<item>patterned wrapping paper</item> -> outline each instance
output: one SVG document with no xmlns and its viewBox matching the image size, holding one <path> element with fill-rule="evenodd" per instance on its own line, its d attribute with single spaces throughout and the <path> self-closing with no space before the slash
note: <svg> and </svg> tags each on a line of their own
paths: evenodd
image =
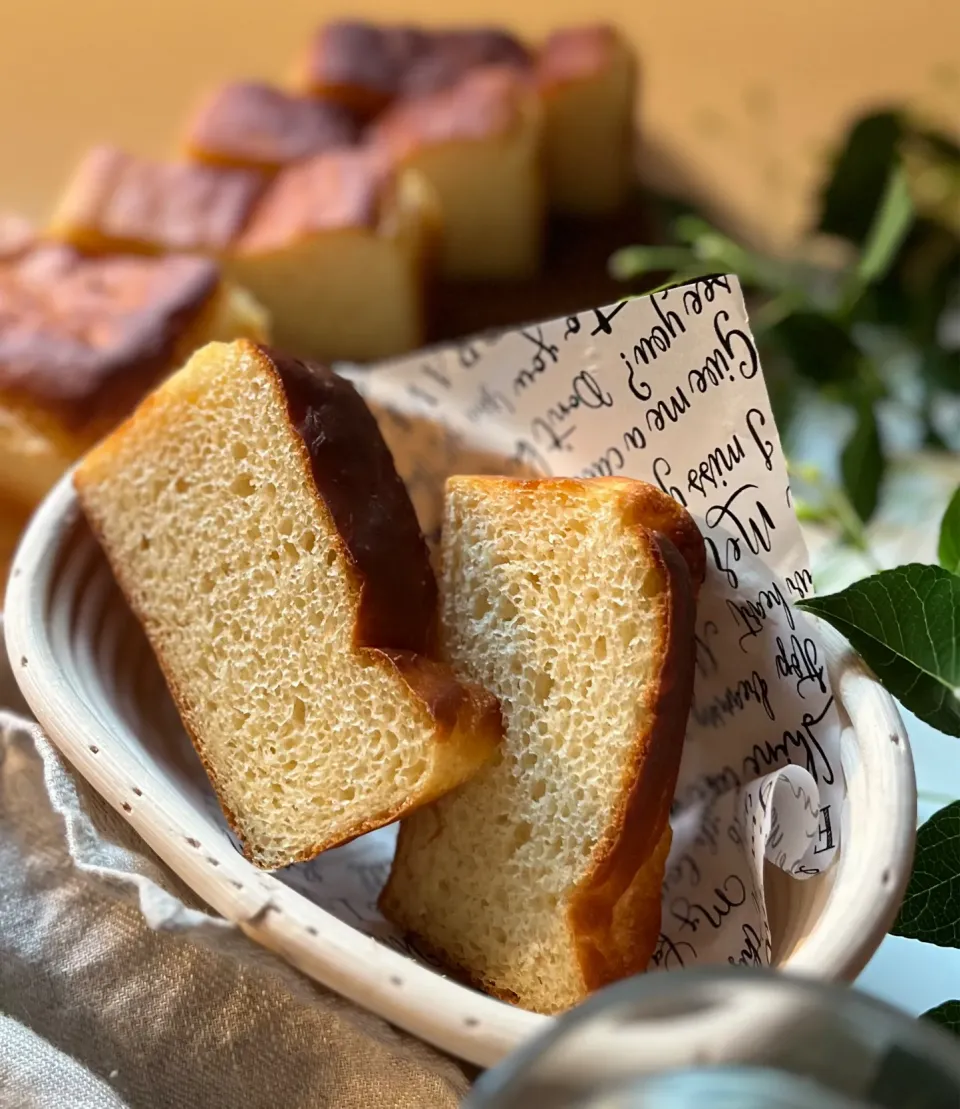
<svg viewBox="0 0 960 1109">
<path fill-rule="evenodd" d="M 787 472 L 739 285 L 734 277 L 718 276 L 559 319 L 424 352 L 369 370 L 340 366 L 374 408 L 431 543 L 438 539 L 444 477 L 456 472 L 636 477 L 658 485 L 688 508 L 705 537 L 709 568 L 698 606 L 696 680 L 673 816 L 674 840 L 664 886 L 662 937 L 652 965 L 659 968 L 728 961 L 764 965 L 771 959 L 771 934 L 764 887 L 765 860 L 802 880 L 828 868 L 839 845 L 839 815 L 845 794 L 839 755 L 841 726 L 817 632 L 792 602 L 813 589 L 807 554 L 793 509 Z M 283 874 L 286 880 L 339 916 L 404 950 L 408 945 L 379 917 L 375 902 L 392 854 L 395 829 L 386 829 Z"/>
</svg>

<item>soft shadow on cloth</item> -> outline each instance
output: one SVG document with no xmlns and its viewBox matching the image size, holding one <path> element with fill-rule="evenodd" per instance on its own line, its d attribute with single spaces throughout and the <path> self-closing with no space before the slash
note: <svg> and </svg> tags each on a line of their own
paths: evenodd
<svg viewBox="0 0 960 1109">
<path fill-rule="evenodd" d="M 72 771 L 34 725 L 9 711 L 0 711 L 0 1105 L 5 1109 L 276 1109 L 444 1109 L 458 1105 L 469 1084 L 456 1063 L 313 983 L 204 908 L 121 819 Z M 0 649 L 0 703 L 21 708 L 11 686 L 5 655 Z"/>
</svg>

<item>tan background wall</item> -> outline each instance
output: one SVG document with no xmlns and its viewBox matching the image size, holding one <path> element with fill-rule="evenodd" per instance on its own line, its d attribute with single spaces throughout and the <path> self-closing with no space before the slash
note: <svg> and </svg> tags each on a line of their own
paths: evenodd
<svg viewBox="0 0 960 1109">
<path fill-rule="evenodd" d="M 609 17 L 631 32 L 644 63 L 641 121 L 659 155 L 718 192 L 747 218 L 779 234 L 788 233 L 802 217 L 804 199 L 827 142 L 858 105 L 905 97 L 948 119 L 960 132 L 960 0 L 724 0 L 607 0 L 603 3 L 566 0 L 531 5 L 512 0 L 463 0 L 457 5 L 430 0 L 382 0 L 341 7 L 309 0 L 0 0 L 0 204 L 39 218 L 46 211 L 75 158 L 89 142 L 107 139 L 146 153 L 168 149 L 183 113 L 201 88 L 218 78 L 233 76 L 279 77 L 314 23 L 345 11 L 382 17 L 504 22 L 533 35 L 563 23 Z"/>
</svg>

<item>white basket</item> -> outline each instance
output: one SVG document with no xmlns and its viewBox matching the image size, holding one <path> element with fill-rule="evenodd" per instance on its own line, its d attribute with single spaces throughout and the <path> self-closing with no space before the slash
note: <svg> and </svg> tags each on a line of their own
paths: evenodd
<svg viewBox="0 0 960 1109">
<path fill-rule="evenodd" d="M 212 811 L 198 760 L 183 757 L 171 735 L 180 730 L 154 661 L 80 513 L 68 474 L 54 489 L 32 521 L 15 559 L 4 610 L 7 646 L 17 680 L 35 716 L 67 759 L 193 890 L 222 915 L 317 981 L 452 1054 L 483 1066 L 492 1065 L 552 1019 L 512 1007 L 474 991 L 365 935 L 250 863 L 229 847 Z M 775 940 L 775 963 L 784 970 L 825 979 L 853 980 L 876 950 L 897 911 L 911 868 L 916 828 L 916 795 L 913 765 L 906 734 L 894 704 L 855 654 L 826 627 L 822 627 L 833 685 L 845 727 L 841 752 L 849 799 L 841 815 L 842 847 L 836 866 L 818 878 L 799 882 L 771 868 L 767 887 Z"/>
</svg>

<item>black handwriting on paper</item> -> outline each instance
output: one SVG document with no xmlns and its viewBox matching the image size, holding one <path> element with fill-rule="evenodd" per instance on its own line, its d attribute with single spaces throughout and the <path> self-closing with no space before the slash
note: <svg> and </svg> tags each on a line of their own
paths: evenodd
<svg viewBox="0 0 960 1109">
<path fill-rule="evenodd" d="M 682 897 L 675 898 L 670 902 L 669 911 L 674 920 L 679 924 L 681 932 L 687 929 L 696 934 L 701 925 L 707 924 L 714 930 L 721 928 L 724 920 L 735 909 L 746 903 L 747 893 L 743 882 L 736 874 L 731 874 L 705 898 L 701 901 L 694 902 Z"/>
<path fill-rule="evenodd" d="M 614 407 L 612 395 L 600 385 L 596 378 L 588 370 L 582 370 L 572 378 L 568 391 L 542 413 L 531 420 L 530 429 L 534 442 L 551 450 L 572 450 L 567 441 L 577 428 L 575 424 L 566 424 L 571 414 L 580 409 L 597 409 Z"/>
<path fill-rule="evenodd" d="M 623 438 L 624 450 L 629 451 L 633 451 L 645 449 L 646 445 L 646 438 L 644 432 L 635 425 L 623 433 Z"/>
<path fill-rule="evenodd" d="M 728 963 L 732 965 L 755 966 L 763 966 L 769 963 L 772 956 L 772 945 L 769 939 L 761 939 L 751 924 L 742 924 L 742 931 L 743 942 L 739 955 L 732 955 L 728 957 Z"/>
<path fill-rule="evenodd" d="M 755 376 L 759 368 L 759 358 L 753 342 L 748 333 L 736 327 L 726 328 L 731 316 L 724 310 L 718 310 L 714 318 L 714 331 L 728 359 L 737 363 L 736 367 L 743 379 L 750 380 Z M 740 361 L 735 361 L 739 355 Z"/>
<path fill-rule="evenodd" d="M 685 853 L 676 860 L 665 872 L 663 886 L 666 891 L 684 881 L 688 882 L 692 886 L 698 886 L 701 880 L 701 872 L 699 867 L 692 855 Z"/>
<path fill-rule="evenodd" d="M 817 830 L 818 843 L 814 850 L 815 855 L 832 850 L 835 844 L 832 823 L 830 815 L 831 805 L 823 805 L 819 812 L 820 820 L 820 824 Z"/>
<path fill-rule="evenodd" d="M 655 950 L 651 958 L 652 964 L 656 967 L 664 969 L 680 969 L 686 965 L 686 960 L 697 960 L 697 950 L 693 945 L 686 941 L 673 942 L 666 934 L 661 933 Z"/>
<path fill-rule="evenodd" d="M 701 704 L 695 700 L 691 709 L 691 714 L 696 723 L 702 727 L 718 728 L 726 724 L 730 718 L 740 713 L 752 703 L 760 705 L 770 721 L 776 718 L 768 696 L 768 683 L 755 669 L 749 677 L 741 679 L 733 686 L 729 686 L 720 694 L 715 694 L 708 702 Z"/>
<path fill-rule="evenodd" d="M 463 369 L 472 369 L 480 360 L 482 355 L 479 347 L 474 343 L 467 341 L 456 346 L 459 365 Z"/>
<path fill-rule="evenodd" d="M 774 580 L 769 588 L 758 591 L 756 599 L 734 600 L 728 598 L 725 603 L 736 627 L 744 629 L 739 638 L 741 650 L 745 650 L 744 641 L 759 635 L 762 631 L 769 616 L 778 610 L 783 612 L 788 626 L 792 632 L 796 627 L 795 618 L 792 608 L 783 593 L 778 583 Z"/>
<path fill-rule="evenodd" d="M 726 478 L 745 458 L 745 453 L 737 435 L 734 435 L 731 441 L 711 450 L 698 466 L 688 471 L 687 491 L 691 493 L 696 491 L 702 496 L 708 496 L 703 486 L 708 483 L 715 491 L 719 484 L 726 488 L 728 484 Z"/>
<path fill-rule="evenodd" d="M 805 597 L 813 591 L 813 578 L 810 570 L 800 568 L 794 574 L 788 575 L 785 580 L 789 593 L 796 595 L 802 598 Z"/>
<path fill-rule="evenodd" d="M 704 623 L 702 634 L 695 634 L 695 664 L 698 674 L 702 677 L 708 677 L 717 672 L 718 666 L 716 657 L 709 643 L 718 633 L 718 626 L 714 621 L 709 620 Z"/>
<path fill-rule="evenodd" d="M 739 562 L 741 557 L 739 542 L 735 538 L 728 536 L 724 543 L 724 554 L 726 561 L 721 556 L 720 550 L 711 536 L 704 536 L 705 547 L 709 553 L 718 572 L 723 575 L 730 587 L 734 589 L 738 588 L 739 579 L 737 574 L 733 568 L 733 564 Z M 681 500 L 681 504 L 686 504 L 685 500 Z"/>
<path fill-rule="evenodd" d="M 439 403 L 436 394 L 437 390 L 448 390 L 452 387 L 450 380 L 443 371 L 431 363 L 425 362 L 420 365 L 418 372 L 418 380 L 409 384 L 406 389 L 409 395 L 423 402 L 429 407 L 436 407 Z"/>
<path fill-rule="evenodd" d="M 633 348 L 633 360 L 648 366 L 657 359 L 659 354 L 668 352 L 679 335 L 686 332 L 686 326 L 680 316 L 670 308 L 664 310 L 662 304 L 668 297 L 669 291 L 664 294 L 651 296 L 650 302 L 658 318 L 658 323 L 653 326 L 648 335 L 639 337 Z"/>
<path fill-rule="evenodd" d="M 602 333 L 608 335 L 612 334 L 612 329 L 611 322 L 629 303 L 626 299 L 618 303 L 608 312 L 598 309 L 592 309 L 595 321 L 595 325 L 590 334 L 593 337 Z M 570 322 L 570 318 L 568 318 L 568 327 Z M 579 330 L 579 320 L 578 322 L 577 330 Z"/>
<path fill-rule="evenodd" d="M 584 478 L 603 477 L 613 476 L 624 469 L 624 455 L 617 446 L 610 446 L 603 453 L 580 471 L 579 476 Z"/>
<path fill-rule="evenodd" d="M 734 491 L 723 503 L 711 506 L 706 512 L 704 517 L 708 527 L 713 529 L 722 525 L 734 528 L 743 543 L 752 554 L 757 555 L 762 551 L 768 554 L 772 548 L 772 540 L 771 533 L 776 530 L 776 524 L 763 503 L 757 497 L 753 497 L 754 506 L 744 508 L 743 495 L 747 494 L 746 501 L 750 500 L 749 492 L 758 488 L 754 483 L 746 483 Z"/>
<path fill-rule="evenodd" d="M 475 400 L 466 410 L 465 414 L 468 421 L 473 424 L 480 422 L 485 416 L 497 417 L 505 413 L 511 415 L 515 413 L 515 407 L 510 399 L 502 392 L 498 390 L 491 390 L 487 384 L 483 383 L 480 387 Z"/>
<path fill-rule="evenodd" d="M 666 484 L 672 472 L 672 468 L 666 458 L 658 457 L 653 462 L 652 470 L 654 478 L 661 490 L 669 495 L 685 508 L 687 505 L 686 498 L 680 489 L 675 486 Z"/>
<path fill-rule="evenodd" d="M 773 744 L 768 741 L 764 745 L 754 744 L 751 753 L 743 759 L 743 772 L 752 777 L 756 777 L 785 762 L 803 766 L 817 782 L 829 785 L 835 782 L 834 771 L 815 730 L 823 721 L 833 704 L 833 697 L 829 696 L 817 716 L 808 711 L 803 713 L 800 725 L 795 731 L 785 730 L 779 743 Z"/>
<path fill-rule="evenodd" d="M 682 298 L 684 310 L 687 316 L 694 315 L 700 316 L 704 309 L 704 300 L 709 304 L 715 300 L 716 290 L 719 286 L 729 294 L 730 290 L 729 279 L 725 276 L 719 275 L 698 278 L 682 290 Z"/>
<path fill-rule="evenodd" d="M 746 423 L 753 441 L 763 460 L 767 471 L 771 471 L 773 467 L 772 460 L 775 450 L 771 441 L 762 437 L 759 428 L 766 426 L 766 417 L 758 408 L 750 408 L 746 414 Z"/>
<path fill-rule="evenodd" d="M 620 356 L 627 368 L 628 372 L 627 384 L 632 394 L 640 401 L 648 401 L 652 395 L 652 388 L 647 380 L 637 378 L 637 369 L 630 361 L 624 352 L 620 352 Z"/>
<path fill-rule="evenodd" d="M 704 774 L 686 787 L 682 795 L 677 798 L 677 809 L 682 809 L 698 802 L 713 802 L 721 795 L 733 789 L 739 788 L 742 783 L 740 775 L 730 766 L 725 766 L 717 772 Z"/>
<path fill-rule="evenodd" d="M 518 333 L 536 348 L 529 366 L 521 368 L 517 373 L 513 382 L 513 390 L 515 396 L 523 392 L 531 385 L 545 372 L 549 365 L 555 365 L 559 360 L 559 349 L 557 345 L 548 343 L 544 337 L 542 325 L 532 329 L 523 329 Z"/>
<path fill-rule="evenodd" d="M 826 693 L 825 667 L 818 664 L 818 651 L 815 641 L 808 637 L 802 640 L 795 634 L 791 634 L 788 647 L 779 635 L 776 639 L 777 651 L 775 658 L 777 674 L 782 678 L 792 677 L 796 684 L 796 692 L 804 698 L 803 687 L 810 682 L 814 682 L 821 693 Z"/>
<path fill-rule="evenodd" d="M 661 399 L 653 406 L 647 409 L 645 413 L 646 424 L 649 430 L 663 431 L 668 423 L 675 425 L 690 407 L 690 403 L 682 387 L 678 385 L 665 399 Z"/>
</svg>

